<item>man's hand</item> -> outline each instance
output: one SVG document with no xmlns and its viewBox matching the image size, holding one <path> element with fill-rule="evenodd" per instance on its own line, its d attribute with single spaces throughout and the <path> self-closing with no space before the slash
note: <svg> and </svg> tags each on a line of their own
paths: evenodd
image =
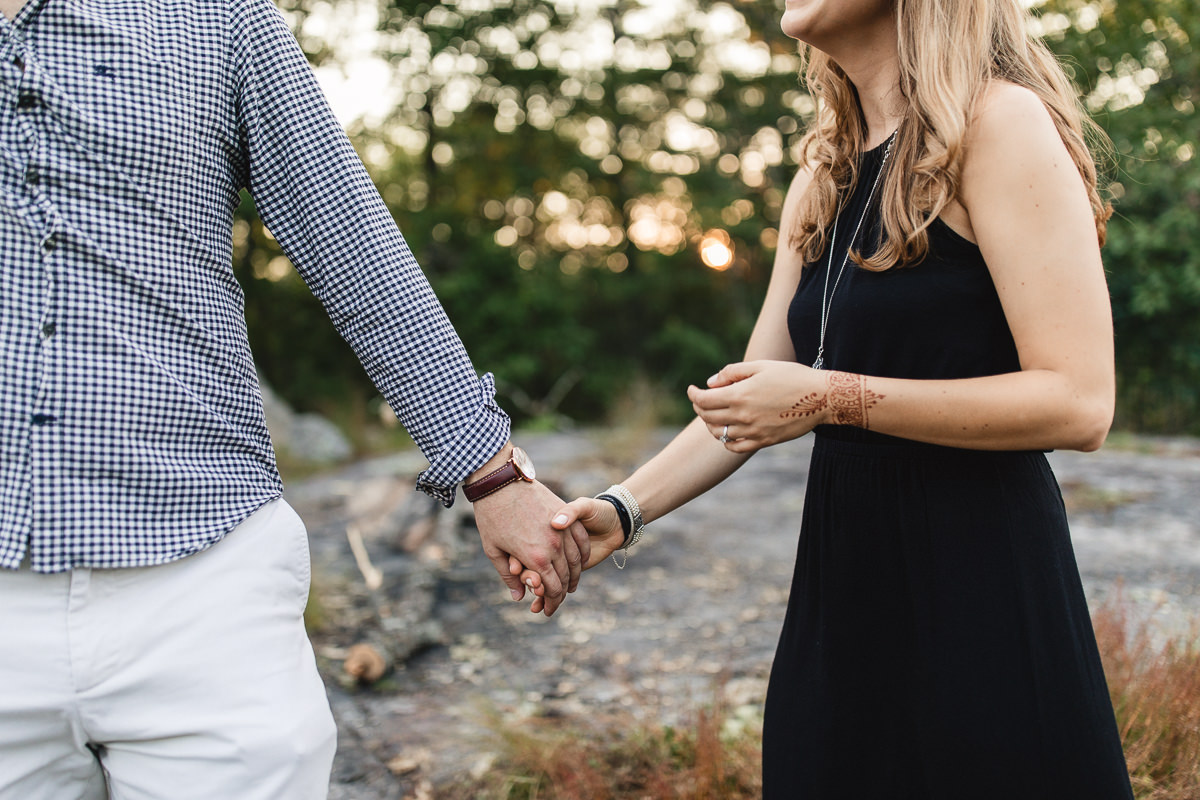
<svg viewBox="0 0 1200 800">
<path fill-rule="evenodd" d="M 564 600 L 566 593 L 575 591 L 584 562 L 590 557 L 590 541 L 586 529 L 576 523 L 563 533 L 551 527 L 549 521 L 563 505 L 563 501 L 543 485 L 518 480 L 475 502 L 474 509 L 484 551 L 516 600 L 524 598 L 525 586 L 509 569 L 509 555 L 540 576 L 544 594 L 544 611 L 549 617 Z M 496 467 L 489 462 L 476 474 L 485 474 Z M 511 448 L 506 447 L 502 452 L 505 459 Z"/>
<path fill-rule="evenodd" d="M 583 570 L 590 569 L 605 560 L 625 542 L 625 535 L 615 509 L 610 502 L 589 498 L 579 498 L 561 509 L 551 522 L 553 528 L 564 531 L 572 530 L 581 525 L 587 530 L 592 544 L 590 555 L 584 558 Z M 509 569 L 536 595 L 529 610 L 535 614 L 545 609 L 544 594 L 539 575 L 531 570 L 526 570 L 516 559 L 510 559 Z"/>
</svg>

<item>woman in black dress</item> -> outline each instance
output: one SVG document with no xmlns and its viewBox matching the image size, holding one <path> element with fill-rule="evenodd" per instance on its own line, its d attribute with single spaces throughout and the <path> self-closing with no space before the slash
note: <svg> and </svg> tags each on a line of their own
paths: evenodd
<svg viewBox="0 0 1200 800">
<path fill-rule="evenodd" d="M 743 363 L 726 366 L 702 388 L 688 389 L 699 418 L 659 454 L 605 496 L 571 502 L 552 523 L 563 530 L 578 518 L 593 535 L 591 566 L 623 546 L 641 526 L 721 482 L 757 449 L 816 432 L 791 598 L 767 693 L 764 735 L 764 795 L 770 798 L 1121 799 L 1133 797 L 1058 492 L 1042 451 L 1099 448 L 1111 424 L 1114 396 L 1111 317 L 1099 250 L 1106 217 L 1074 92 L 1051 55 L 1026 33 L 1026 14 L 1015 0 L 788 0 L 782 29 L 805 44 L 806 78 L 820 108 L 784 208 L 782 238 L 767 296 Z"/>
</svg>

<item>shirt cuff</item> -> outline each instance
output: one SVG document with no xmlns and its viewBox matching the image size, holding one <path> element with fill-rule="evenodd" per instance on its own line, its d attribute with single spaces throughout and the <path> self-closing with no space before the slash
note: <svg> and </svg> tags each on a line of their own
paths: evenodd
<svg viewBox="0 0 1200 800">
<path fill-rule="evenodd" d="M 453 505 L 458 485 L 469 475 L 496 454 L 510 438 L 511 424 L 509 417 L 495 402 L 495 383 L 492 373 L 487 373 L 480 379 L 481 405 L 474 417 L 465 425 L 459 435 L 436 455 L 429 467 L 418 476 L 416 485 L 418 489 L 439 500 L 448 508 Z"/>
</svg>

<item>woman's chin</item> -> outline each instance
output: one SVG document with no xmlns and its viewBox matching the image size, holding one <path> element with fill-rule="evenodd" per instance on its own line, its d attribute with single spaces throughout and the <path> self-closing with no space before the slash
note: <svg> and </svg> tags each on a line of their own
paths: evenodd
<svg viewBox="0 0 1200 800">
<path fill-rule="evenodd" d="M 796 4 L 796 6 L 785 9 L 780 19 L 780 29 L 785 35 L 803 42 L 809 42 L 808 36 L 812 31 L 812 13 Z"/>
</svg>

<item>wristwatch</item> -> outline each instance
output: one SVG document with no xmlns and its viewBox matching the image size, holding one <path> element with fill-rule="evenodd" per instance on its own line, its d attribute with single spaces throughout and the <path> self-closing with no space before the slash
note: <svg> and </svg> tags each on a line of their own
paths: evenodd
<svg viewBox="0 0 1200 800">
<path fill-rule="evenodd" d="M 514 481 L 521 480 L 532 483 L 537 476 L 532 462 L 526 453 L 519 447 L 514 446 L 510 458 L 502 466 L 470 484 L 463 484 L 463 492 L 468 501 L 474 502 L 491 494 Z"/>
</svg>

